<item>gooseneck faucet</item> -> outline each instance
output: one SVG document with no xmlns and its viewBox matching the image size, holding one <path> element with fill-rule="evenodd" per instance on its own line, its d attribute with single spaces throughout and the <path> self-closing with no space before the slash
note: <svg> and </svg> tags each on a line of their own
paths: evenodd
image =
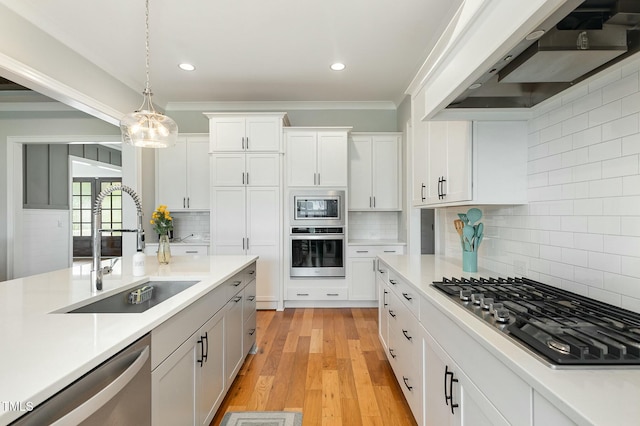
<svg viewBox="0 0 640 426">
<path fill-rule="evenodd" d="M 142 217 L 143 216 L 142 207 L 139 197 L 133 189 L 125 185 L 117 184 L 102 190 L 96 198 L 93 209 L 92 220 L 92 238 L 93 254 L 91 275 L 92 289 L 95 285 L 95 290 L 100 291 L 102 287 L 103 276 L 112 272 L 112 268 L 115 263 L 114 261 L 111 266 L 101 267 L 101 236 L 102 232 L 137 232 L 137 250 L 140 251 L 144 249 L 145 244 Z M 105 197 L 115 191 L 121 191 L 131 196 L 136 205 L 138 221 L 138 229 L 100 229 L 102 209 L 102 203 Z"/>
</svg>

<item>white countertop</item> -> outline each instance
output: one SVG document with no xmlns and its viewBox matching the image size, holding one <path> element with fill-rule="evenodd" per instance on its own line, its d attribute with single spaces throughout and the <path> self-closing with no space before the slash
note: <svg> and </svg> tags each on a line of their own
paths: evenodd
<svg viewBox="0 0 640 426">
<path fill-rule="evenodd" d="M 399 245 L 406 246 L 406 242 L 401 241 L 397 240 L 383 239 L 378 239 L 374 240 L 368 239 L 348 239 L 348 245 L 368 245 L 373 246 L 380 245 L 378 246 L 385 245 Z"/>
<path fill-rule="evenodd" d="M 0 424 L 5 424 L 25 413 L 8 410 L 8 404 L 20 403 L 37 405 L 195 301 L 255 260 L 258 256 L 188 256 L 174 257 L 169 265 L 159 265 L 154 255 L 146 257 L 146 276 L 133 278 L 131 257 L 117 262 L 112 274 L 105 276 L 101 294 L 92 293 L 90 281 L 90 264 L 0 283 L 0 413 Z M 65 308 L 74 308 L 105 297 L 148 280 L 169 278 L 177 280 L 200 280 L 200 282 L 143 313 L 133 314 L 75 314 L 55 313 Z"/>
<path fill-rule="evenodd" d="M 613 369 L 583 369 L 557 370 L 549 367 L 493 328 L 431 286 L 432 282 L 443 277 L 500 276 L 494 272 L 480 268 L 478 273 L 473 274 L 462 272 L 461 264 L 455 260 L 429 255 L 382 255 L 378 256 L 407 281 L 411 283 L 445 315 L 453 320 L 460 326 L 474 339 L 531 386 L 578 424 L 607 425 L 636 425 L 640 423 L 640 369 L 617 368 Z"/>
</svg>

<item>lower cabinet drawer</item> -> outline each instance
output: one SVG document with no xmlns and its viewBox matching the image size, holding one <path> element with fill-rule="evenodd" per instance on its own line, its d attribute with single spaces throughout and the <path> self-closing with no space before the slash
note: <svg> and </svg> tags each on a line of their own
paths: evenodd
<svg viewBox="0 0 640 426">
<path fill-rule="evenodd" d="M 321 301 L 334 300 L 347 300 L 347 287 L 327 288 L 316 288 L 294 287 L 289 287 L 287 291 L 287 300 L 317 300 Z"/>
</svg>

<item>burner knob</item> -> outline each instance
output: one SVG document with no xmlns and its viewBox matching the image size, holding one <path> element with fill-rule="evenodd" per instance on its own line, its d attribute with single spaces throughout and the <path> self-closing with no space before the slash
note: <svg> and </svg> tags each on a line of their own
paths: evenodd
<svg viewBox="0 0 640 426">
<path fill-rule="evenodd" d="M 494 303 L 490 303 L 489 308 L 491 314 L 494 314 L 495 310 L 503 308 L 503 304 L 499 302 L 492 302 Z"/>
<path fill-rule="evenodd" d="M 481 299 L 484 298 L 484 294 L 482 293 L 473 293 L 471 296 L 471 298 L 473 302 L 474 305 L 480 305 Z"/>
<path fill-rule="evenodd" d="M 460 290 L 460 300 L 465 301 L 470 301 L 472 293 L 471 290 Z"/>
<path fill-rule="evenodd" d="M 509 321 L 510 313 L 508 309 L 504 308 L 496 308 L 494 312 L 494 318 L 496 322 L 502 323 L 506 323 Z"/>
<path fill-rule="evenodd" d="M 481 300 L 481 301 L 480 305 L 483 310 L 489 310 L 491 305 L 494 301 L 494 299 L 489 297 L 483 297 Z"/>
</svg>

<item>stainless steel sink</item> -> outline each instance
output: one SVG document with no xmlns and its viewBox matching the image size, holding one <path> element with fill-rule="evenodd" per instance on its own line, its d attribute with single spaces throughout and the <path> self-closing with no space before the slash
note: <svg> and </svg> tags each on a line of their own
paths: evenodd
<svg viewBox="0 0 640 426">
<path fill-rule="evenodd" d="M 150 281 L 105 298 L 67 312 L 68 313 L 140 313 L 145 311 L 152 307 L 157 305 L 190 287 L 198 283 L 200 281 Z M 130 293 L 149 286 L 153 287 L 150 298 L 140 303 L 134 304 L 130 303 Z"/>
</svg>

